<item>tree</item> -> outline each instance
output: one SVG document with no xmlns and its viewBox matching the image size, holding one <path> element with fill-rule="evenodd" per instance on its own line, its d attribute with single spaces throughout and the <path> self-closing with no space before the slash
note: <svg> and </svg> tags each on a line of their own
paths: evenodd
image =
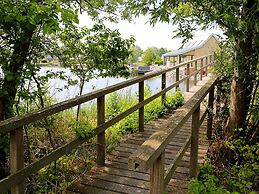
<svg viewBox="0 0 259 194">
<path fill-rule="evenodd" d="M 116 19 L 116 16 L 109 13 L 116 13 L 117 6 L 116 5 L 122 1 L 113 1 L 107 4 L 102 0 L 73 1 L 51 0 L 46 1 L 38 0 L 39 1 L 29 0 L 26 1 L 22 0 L 2 0 L 0 3 L 0 64 L 2 71 L 0 78 L 0 121 L 11 117 L 15 115 L 14 108 L 15 101 L 21 85 L 27 81 L 35 80 L 36 74 L 40 68 L 37 62 L 38 62 L 41 57 L 47 54 L 53 54 L 52 51 L 59 46 L 55 39 L 57 34 L 68 27 L 77 25 L 79 23 L 77 15 L 79 11 L 85 11 L 93 18 L 97 20 L 99 13 L 107 12 L 106 16 L 110 19 Z M 2 171 L 3 167 L 6 163 L 6 153 L 8 141 L 5 134 L 0 133 L 0 174 L 3 175 Z M 116 62 L 116 57 L 112 59 Z"/>
<path fill-rule="evenodd" d="M 142 64 L 147 65 L 157 64 L 159 65 L 163 64 L 163 60 L 161 58 L 162 55 L 160 51 L 162 51 L 156 47 L 150 47 L 148 48 L 147 48 L 143 55 Z M 163 49 L 162 47 L 161 49 Z"/>
<path fill-rule="evenodd" d="M 130 50 L 131 52 L 130 56 L 128 60 L 128 63 L 133 64 L 131 63 L 136 63 L 138 62 L 138 58 L 142 56 L 143 52 L 141 48 L 138 46 L 132 46 Z"/>
<path fill-rule="evenodd" d="M 178 25 L 178 31 L 176 36 L 184 37 L 184 42 L 191 38 L 194 31 L 200 29 L 205 29 L 215 26 L 219 26 L 227 36 L 234 44 L 235 57 L 233 57 L 234 69 L 234 74 L 231 87 L 229 127 L 233 133 L 234 128 L 246 128 L 246 120 L 256 82 L 256 68 L 258 71 L 258 64 L 259 30 L 258 25 L 259 21 L 258 0 L 246 0 L 248 1 L 238 0 L 227 1 L 221 0 L 186 0 L 188 1 L 164 0 L 161 1 L 157 0 L 146 1 L 142 0 L 129 0 L 126 12 L 134 15 L 138 15 L 142 14 L 146 15 L 150 15 L 150 22 L 154 24 L 159 21 L 166 22 Z"/>
<path fill-rule="evenodd" d="M 144 65 L 151 65 L 155 62 L 156 58 L 156 54 L 153 48 L 148 48 L 144 53 L 143 55 L 142 62 Z"/>
<path fill-rule="evenodd" d="M 169 50 L 165 48 L 159 48 L 158 52 L 159 50 L 159 56 L 162 57 L 162 55 L 168 52 L 169 52 Z"/>
<path fill-rule="evenodd" d="M 73 27 L 64 29 L 60 35 L 60 41 L 63 45 L 61 49 L 58 49 L 59 54 L 58 55 L 61 63 L 65 68 L 69 68 L 73 74 L 75 74 L 79 79 L 79 96 L 82 95 L 84 86 L 86 82 L 93 78 L 100 77 L 113 76 L 115 75 L 126 76 L 130 75 L 126 68 L 125 63 L 130 53 L 130 48 L 134 40 L 133 38 L 128 40 L 124 40 L 120 37 L 120 33 L 116 30 L 112 31 L 101 24 L 95 24 L 91 29 L 85 28 L 87 27 L 79 28 Z M 77 114 L 77 122 L 79 119 L 80 105 L 78 105 Z"/>
</svg>

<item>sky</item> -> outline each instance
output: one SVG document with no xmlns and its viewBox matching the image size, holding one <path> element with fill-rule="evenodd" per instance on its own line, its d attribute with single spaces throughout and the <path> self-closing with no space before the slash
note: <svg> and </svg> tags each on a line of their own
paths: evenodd
<svg viewBox="0 0 259 194">
<path fill-rule="evenodd" d="M 122 21 L 117 22 L 119 23 L 114 23 L 106 22 L 107 26 L 112 29 L 118 29 L 121 34 L 123 38 L 129 38 L 132 34 L 136 40 L 136 45 L 140 46 L 142 50 L 146 49 L 153 46 L 160 48 L 162 47 L 166 48 L 170 50 L 174 50 L 178 49 L 181 45 L 182 40 L 177 38 L 173 39 L 174 34 L 173 31 L 177 28 L 169 24 L 163 23 L 158 23 L 153 27 L 147 23 L 148 19 L 147 17 L 142 16 L 135 19 L 134 22 Z M 195 33 L 195 36 L 201 37 L 202 36 L 208 37 L 212 33 L 219 35 L 223 34 L 220 29 L 211 29 L 204 31 L 199 31 Z M 85 26 L 90 27 L 94 24 L 87 15 L 79 15 L 80 26 Z"/>
</svg>

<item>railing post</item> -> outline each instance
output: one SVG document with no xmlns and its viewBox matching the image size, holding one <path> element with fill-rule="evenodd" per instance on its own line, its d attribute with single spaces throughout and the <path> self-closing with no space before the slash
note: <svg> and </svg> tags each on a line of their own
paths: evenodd
<svg viewBox="0 0 259 194">
<path fill-rule="evenodd" d="M 187 76 L 189 76 L 190 72 L 190 65 L 188 62 L 186 72 Z M 186 92 L 189 92 L 189 77 L 186 81 Z"/>
<path fill-rule="evenodd" d="M 163 73 L 162 76 L 162 84 L 161 88 L 162 90 L 166 88 L 166 73 Z M 162 96 L 161 103 L 162 101 L 162 105 L 164 108 L 166 101 L 166 94 L 165 92 Z"/>
<path fill-rule="evenodd" d="M 99 133 L 97 137 L 97 165 L 100 166 L 104 166 L 105 164 L 105 131 Z M 104 123 L 105 121 L 105 97 L 104 95 L 98 98 L 97 99 L 97 124 L 98 126 Z"/>
<path fill-rule="evenodd" d="M 201 60 L 201 64 L 200 67 L 201 65 L 200 76 L 200 80 L 202 80 L 203 72 L 203 57 Z"/>
<path fill-rule="evenodd" d="M 213 109 L 214 93 L 214 87 L 212 87 L 209 93 L 208 106 L 208 113 L 207 128 L 207 137 L 210 141 L 212 137 L 212 131 L 213 115 Z"/>
<path fill-rule="evenodd" d="M 195 73 L 194 78 L 194 84 L 196 87 L 197 83 L 197 73 Z M 194 71 L 197 71 L 197 59 L 195 62 L 195 67 Z"/>
<path fill-rule="evenodd" d="M 11 174 L 12 174 L 18 171 L 24 167 L 24 147 L 23 142 L 24 144 L 23 135 L 23 129 L 21 128 L 22 129 L 17 129 L 11 132 L 10 133 L 10 170 Z M 11 188 L 11 194 L 21 194 L 25 193 L 24 186 L 24 182 L 16 184 L 14 184 Z"/>
<path fill-rule="evenodd" d="M 205 76 L 209 75 L 208 74 L 208 67 L 205 68 Z M 206 57 L 206 67 L 208 65 L 208 57 Z"/>
<path fill-rule="evenodd" d="M 150 172 L 150 194 L 162 194 L 164 191 L 164 161 L 165 153 L 164 150 L 151 167 Z"/>
<path fill-rule="evenodd" d="M 176 68 L 176 82 L 180 81 L 179 80 L 179 68 Z M 179 87 L 179 85 L 177 85 L 176 88 L 177 90 Z"/>
<path fill-rule="evenodd" d="M 200 110 L 200 105 L 199 105 L 192 115 L 192 121 L 191 138 L 191 144 L 190 161 L 190 178 L 196 177 L 197 173 L 197 169 L 198 155 L 198 150 L 199 132 L 199 128 Z"/>
<path fill-rule="evenodd" d="M 139 109 L 139 131 L 142 132 L 144 131 L 144 106 L 140 108 Z M 139 102 L 142 102 L 144 99 L 144 81 L 140 81 L 142 82 L 139 82 Z"/>
</svg>

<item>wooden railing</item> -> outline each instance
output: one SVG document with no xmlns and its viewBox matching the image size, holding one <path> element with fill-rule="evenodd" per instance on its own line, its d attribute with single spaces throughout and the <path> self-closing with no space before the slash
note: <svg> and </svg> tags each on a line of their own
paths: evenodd
<svg viewBox="0 0 259 194">
<path fill-rule="evenodd" d="M 216 78 L 211 78 L 200 90 L 195 93 L 193 97 L 189 100 L 179 109 L 177 109 L 173 116 L 168 119 L 168 122 L 164 123 L 159 130 L 152 134 L 150 138 L 143 143 L 129 158 L 129 169 L 135 169 L 144 170 L 146 171 L 150 169 L 150 194 L 162 194 L 166 186 L 169 182 L 173 174 L 182 158 L 190 145 L 190 178 L 195 177 L 197 173 L 198 149 L 199 129 L 201 124 L 208 114 L 207 128 L 207 135 L 208 139 L 211 139 L 212 123 L 212 116 L 214 93 L 214 86 L 216 82 Z M 187 137 L 185 143 L 178 152 L 169 167 L 165 170 L 165 163 L 164 159 L 166 146 L 171 142 L 173 137 L 179 132 L 181 128 L 192 115 L 191 135 Z M 203 101 L 207 94 L 209 94 L 208 101 L 208 107 L 201 117 L 200 115 L 200 105 L 202 101 Z"/>
<path fill-rule="evenodd" d="M 101 89 L 95 91 L 72 99 L 61 102 L 40 110 L 27 114 L 23 116 L 15 117 L 0 122 L 0 133 L 10 133 L 10 175 L 0 181 L 0 193 L 1 193 L 11 188 L 11 193 L 24 193 L 24 180 L 29 176 L 54 161 L 67 154 L 91 138 L 97 136 L 97 165 L 102 167 L 105 163 L 105 130 L 139 109 L 139 131 L 144 131 L 144 106 L 157 98 L 161 96 L 163 105 L 165 102 L 166 96 L 166 92 L 174 88 L 179 86 L 179 84 L 187 80 L 186 90 L 189 90 L 189 80 L 191 76 L 194 76 L 194 85 L 197 81 L 197 74 L 200 74 L 201 79 L 204 71 L 207 72 L 207 68 L 212 65 L 213 55 L 208 55 L 179 64 L 171 68 L 169 68 L 139 76 L 135 78 Z M 23 138 L 23 127 L 39 120 L 86 102 L 97 98 L 97 126 L 87 138 L 77 138 L 50 153 L 37 161 L 30 164 L 24 167 L 23 149 L 24 145 Z M 105 96 L 108 94 L 137 83 L 139 84 L 139 103 L 137 104 L 108 121 L 105 121 Z M 144 99 L 144 81 L 162 74 L 162 82 L 161 91 L 146 99 Z M 171 71 L 176 71 L 176 82 L 170 86 L 166 88 L 166 73 Z M 188 74 L 181 80 L 179 78 L 179 68 L 185 67 L 186 66 Z M 191 74 L 189 70 L 191 64 L 195 64 L 194 70 Z M 201 66 L 198 70 L 197 65 L 199 62 Z M 205 66 L 203 63 L 204 59 L 206 61 Z"/>
</svg>

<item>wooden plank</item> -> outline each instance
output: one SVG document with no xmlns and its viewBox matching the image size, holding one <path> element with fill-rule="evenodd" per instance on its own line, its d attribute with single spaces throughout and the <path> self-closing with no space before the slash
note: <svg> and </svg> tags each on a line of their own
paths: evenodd
<svg viewBox="0 0 259 194">
<path fill-rule="evenodd" d="M 139 113 L 138 124 L 138 128 L 140 132 L 143 132 L 144 130 L 144 106 L 143 106 L 139 108 Z M 144 99 L 144 81 L 140 82 L 139 83 L 139 103 L 141 103 Z"/>
<path fill-rule="evenodd" d="M 166 87 L 166 73 L 163 73 L 162 76 L 161 86 L 161 90 L 165 89 Z M 162 106 L 165 106 L 166 100 L 166 93 L 165 93 L 161 96 L 161 100 Z"/>
<path fill-rule="evenodd" d="M 189 92 L 189 89 L 190 85 L 189 87 L 190 83 L 188 78 L 186 81 L 186 92 Z M 186 71 L 187 77 L 190 73 L 190 64 L 188 63 L 186 69 Z"/>
<path fill-rule="evenodd" d="M 197 84 L 197 73 L 194 74 L 194 86 L 198 85 Z M 195 61 L 195 73 L 197 71 L 197 61 Z"/>
<path fill-rule="evenodd" d="M 11 174 L 13 174 L 20 170 L 24 167 L 24 158 L 23 153 L 24 153 L 23 129 L 18 129 L 16 130 L 11 132 L 10 135 L 10 170 Z M 16 182 L 16 184 L 13 184 L 11 188 L 11 194 L 21 194 L 25 193 L 24 183 L 23 179 L 21 182 Z"/>
<path fill-rule="evenodd" d="M 133 171 L 121 169 L 117 169 L 112 167 L 103 167 L 99 169 L 95 169 L 100 172 L 104 172 L 108 174 L 115 175 L 117 175 L 125 177 L 133 178 L 137 180 L 149 180 L 149 174 L 144 174 L 140 172 Z"/>
<path fill-rule="evenodd" d="M 110 191 L 120 193 L 130 194 L 135 193 L 149 193 L 148 189 L 131 186 L 114 182 L 112 180 L 108 181 L 109 180 L 104 180 L 98 179 L 94 177 L 84 177 L 84 181 L 80 183 L 84 185 L 87 187 L 89 186 L 96 187 L 105 191 Z"/>
<path fill-rule="evenodd" d="M 178 109 L 170 119 L 170 121 L 164 125 L 161 129 L 156 132 L 146 141 L 142 145 L 135 153 L 130 156 L 129 163 L 129 168 L 134 168 L 135 166 L 139 166 L 143 169 L 149 169 L 151 165 L 157 158 L 162 152 L 165 148 L 167 144 L 169 144 L 171 140 L 184 124 L 188 119 L 193 112 L 199 105 L 210 89 L 215 83 L 215 79 L 211 79 L 196 93 L 194 95 L 182 108 Z"/>
<path fill-rule="evenodd" d="M 200 80 L 204 79 L 203 78 L 203 59 L 202 57 L 201 62 L 200 75 Z"/>
<path fill-rule="evenodd" d="M 176 68 L 176 82 L 180 81 L 179 80 L 179 77 L 180 73 L 179 72 L 179 68 Z M 177 90 L 179 87 L 179 83 L 176 87 Z"/>
<path fill-rule="evenodd" d="M 200 122 L 199 124 L 200 112 L 200 106 L 198 106 L 194 112 L 192 116 L 192 124 L 191 141 L 191 146 L 190 163 L 190 176 L 191 178 L 196 177 L 197 173 L 197 169 L 198 153 L 198 146 L 199 140 L 198 142 L 199 136 L 199 130 Z"/>
<path fill-rule="evenodd" d="M 142 189 L 144 189 L 148 190 L 150 185 L 149 181 L 145 180 L 137 180 L 133 178 L 125 177 L 118 175 L 112 175 L 105 173 L 102 173 L 98 174 L 94 174 L 93 176 L 89 176 L 94 179 L 98 179 L 106 181 L 108 181 L 120 184 L 125 185 Z M 90 177 L 88 176 L 83 176 L 85 177 L 81 177 L 85 180 L 85 178 Z"/>
<path fill-rule="evenodd" d="M 87 188 L 84 184 L 80 183 L 75 183 L 74 182 L 73 187 L 69 187 L 68 190 L 70 192 L 82 194 L 118 194 L 118 192 L 117 192 L 106 190 L 101 189 L 94 186 L 92 186 L 88 185 Z"/>
<path fill-rule="evenodd" d="M 213 110 L 214 94 L 214 87 L 212 87 L 209 93 L 208 107 L 208 111 L 209 115 L 208 113 L 207 128 L 207 137 L 210 141 L 212 137 L 212 132 L 213 116 Z"/>
<path fill-rule="evenodd" d="M 165 153 L 163 152 L 157 159 L 153 164 L 150 170 L 150 194 L 162 194 L 164 191 L 164 157 Z"/>
<path fill-rule="evenodd" d="M 172 175 L 176 169 L 184 154 L 188 148 L 190 144 L 190 136 L 186 141 L 184 145 L 178 152 L 174 159 L 172 163 L 167 170 L 165 174 L 165 178 L 164 182 L 165 186 L 167 185 L 170 180 L 172 176 Z"/>
<path fill-rule="evenodd" d="M 105 141 L 105 131 L 103 131 L 97 135 L 97 165 L 100 166 L 104 166 L 105 164 L 105 146 L 106 148 Z M 97 126 L 102 125 L 104 122 L 105 124 L 105 96 L 100 96 L 102 97 L 97 98 Z"/>
</svg>

